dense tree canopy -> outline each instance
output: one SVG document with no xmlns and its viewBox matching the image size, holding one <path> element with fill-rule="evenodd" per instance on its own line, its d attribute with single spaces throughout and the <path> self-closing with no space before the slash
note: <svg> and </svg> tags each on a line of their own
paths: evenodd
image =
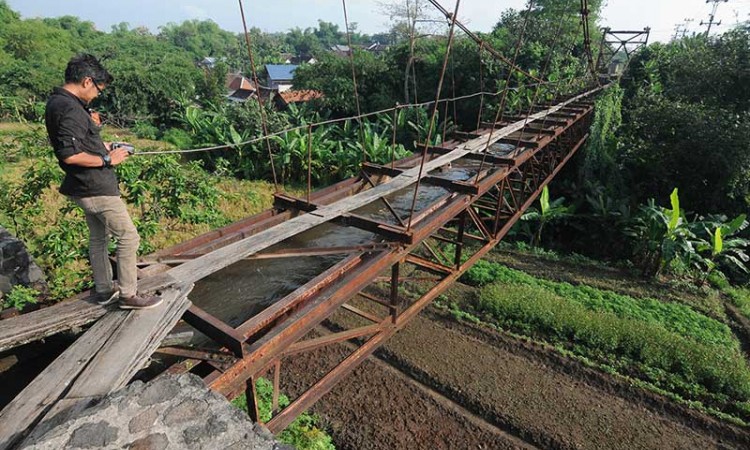
<svg viewBox="0 0 750 450">
<path fill-rule="evenodd" d="M 728 212 L 745 213 L 750 206 L 750 74 L 750 32 L 738 29 L 711 40 L 699 36 L 665 44 L 654 44 L 642 52 L 632 63 L 632 77 L 625 81 L 626 92 L 622 141 L 622 159 L 632 186 L 632 192 L 639 200 L 653 195 L 664 196 L 675 187 L 680 188 L 681 195 L 694 211 L 703 213 Z"/>
</svg>

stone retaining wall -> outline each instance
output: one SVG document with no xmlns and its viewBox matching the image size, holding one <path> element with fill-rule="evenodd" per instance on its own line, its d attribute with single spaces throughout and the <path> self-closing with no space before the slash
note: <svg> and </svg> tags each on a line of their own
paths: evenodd
<svg viewBox="0 0 750 450">
<path fill-rule="evenodd" d="M 0 299 L 10 291 L 12 287 L 18 284 L 35 288 L 42 293 L 46 292 L 47 287 L 43 272 L 34 262 L 30 256 L 23 242 L 12 235 L 4 228 L 0 226 Z"/>
<path fill-rule="evenodd" d="M 78 449 L 120 449 L 143 450 L 192 449 L 219 450 L 223 449 L 246 450 L 293 450 L 293 447 L 278 443 L 267 429 L 252 422 L 245 412 L 239 410 L 221 396 L 207 389 L 199 377 L 189 374 L 177 376 L 164 375 L 146 384 L 135 382 L 83 411 L 64 423 L 46 432 L 21 448 L 39 450 Z"/>
</svg>

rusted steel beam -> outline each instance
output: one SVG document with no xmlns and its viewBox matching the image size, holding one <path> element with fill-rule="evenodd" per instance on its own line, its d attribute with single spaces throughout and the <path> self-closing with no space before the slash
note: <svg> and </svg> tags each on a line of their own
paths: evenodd
<svg viewBox="0 0 750 450">
<path fill-rule="evenodd" d="M 343 303 L 371 282 L 373 275 L 386 269 L 390 261 L 388 252 L 380 252 L 369 257 L 361 265 L 349 271 L 344 278 L 340 280 L 335 289 L 328 289 L 324 295 L 318 296 L 311 302 L 292 314 L 290 318 L 282 324 L 272 329 L 261 337 L 251 346 L 247 356 L 213 382 L 210 387 L 225 395 L 237 392 L 239 386 L 249 376 L 258 372 L 281 351 L 300 339 L 337 309 Z"/>
<path fill-rule="evenodd" d="M 449 274 L 453 272 L 453 268 L 439 263 L 433 262 L 415 255 L 410 254 L 405 258 L 405 262 L 406 262 L 428 271 L 437 275 L 444 275 Z"/>
<path fill-rule="evenodd" d="M 464 194 L 473 195 L 478 195 L 478 188 L 473 184 L 463 181 L 456 181 L 434 176 L 427 176 L 422 179 L 423 182 L 432 185 L 442 187 L 446 189 Z"/>
<path fill-rule="evenodd" d="M 386 166 L 367 162 L 362 163 L 362 169 L 368 174 L 380 175 L 384 175 L 390 177 L 395 177 L 402 174 L 404 171 L 403 169 L 395 168 L 391 168 L 390 166 Z"/>
<path fill-rule="evenodd" d="M 486 164 L 507 165 L 511 166 L 515 165 L 515 159 L 513 158 L 498 156 L 488 153 L 484 153 L 480 154 L 475 154 L 467 155 L 466 159 L 481 161 L 484 160 Z M 480 176 L 481 179 L 481 173 Z"/>
<path fill-rule="evenodd" d="M 513 145 L 517 147 L 527 148 L 534 149 L 541 147 L 540 146 L 539 142 L 525 140 L 512 137 L 508 137 L 506 138 L 501 138 L 498 142 L 505 144 Z"/>
<path fill-rule="evenodd" d="M 386 197 L 381 197 L 380 199 L 385 205 L 389 210 L 392 215 L 402 227 L 408 226 Z M 374 188 L 375 184 L 371 179 L 363 170 L 362 175 Z"/>
<path fill-rule="evenodd" d="M 195 305 L 193 305 L 183 314 L 183 320 L 190 325 L 215 341 L 227 347 L 237 356 L 241 357 L 245 355 L 244 337 L 236 330 L 228 325 Z"/>
<path fill-rule="evenodd" d="M 400 227 L 385 223 L 353 213 L 348 213 L 335 220 L 337 223 L 341 223 L 348 226 L 352 226 L 374 233 L 378 234 L 392 241 L 407 243 L 412 243 L 413 239 L 412 232 Z"/>
<path fill-rule="evenodd" d="M 274 193 L 274 207 L 280 209 L 291 210 L 295 210 L 309 212 L 316 210 L 319 206 L 313 202 L 308 203 L 307 201 L 281 193 Z"/>
<path fill-rule="evenodd" d="M 229 354 L 215 350 L 202 350 L 191 347 L 187 348 L 181 347 L 160 347 L 155 353 L 181 357 L 198 362 L 202 361 L 210 364 L 214 367 L 223 372 L 237 362 L 237 358 Z"/>
<path fill-rule="evenodd" d="M 283 357 L 290 356 L 296 354 L 310 351 L 334 344 L 344 342 L 353 339 L 369 336 L 377 333 L 389 328 L 389 324 L 380 322 L 373 324 L 312 339 L 299 342 L 290 346 L 282 352 Z"/>
<path fill-rule="evenodd" d="M 358 292 L 357 295 L 381 305 L 387 308 L 393 308 L 393 305 L 391 304 L 387 301 L 374 296 L 365 292 Z"/>
<path fill-rule="evenodd" d="M 354 306 L 347 303 L 344 303 L 341 308 L 374 323 L 380 323 L 383 319 L 360 309 Z"/>
</svg>

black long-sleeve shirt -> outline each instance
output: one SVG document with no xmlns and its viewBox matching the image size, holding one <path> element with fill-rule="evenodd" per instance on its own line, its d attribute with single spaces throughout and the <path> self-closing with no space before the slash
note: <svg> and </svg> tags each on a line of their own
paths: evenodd
<svg viewBox="0 0 750 450">
<path fill-rule="evenodd" d="M 62 88 L 55 88 L 47 102 L 45 117 L 46 128 L 60 166 L 66 174 L 59 191 L 65 195 L 79 197 L 108 196 L 116 196 L 120 194 L 117 177 L 112 167 L 85 167 L 67 164 L 62 161 L 69 157 L 82 152 L 103 156 L 108 152 L 100 136 L 99 128 L 92 120 L 86 108 L 86 104 L 70 92 Z"/>
</svg>

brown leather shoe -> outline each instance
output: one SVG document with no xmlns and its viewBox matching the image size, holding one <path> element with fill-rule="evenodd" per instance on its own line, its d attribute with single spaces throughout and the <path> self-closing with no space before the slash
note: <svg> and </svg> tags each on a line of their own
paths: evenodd
<svg viewBox="0 0 750 450">
<path fill-rule="evenodd" d="M 137 294 L 133 296 L 126 298 L 120 297 L 119 304 L 120 309 L 148 309 L 153 308 L 157 306 L 162 303 L 163 299 L 157 296 L 149 296 Z"/>
</svg>

